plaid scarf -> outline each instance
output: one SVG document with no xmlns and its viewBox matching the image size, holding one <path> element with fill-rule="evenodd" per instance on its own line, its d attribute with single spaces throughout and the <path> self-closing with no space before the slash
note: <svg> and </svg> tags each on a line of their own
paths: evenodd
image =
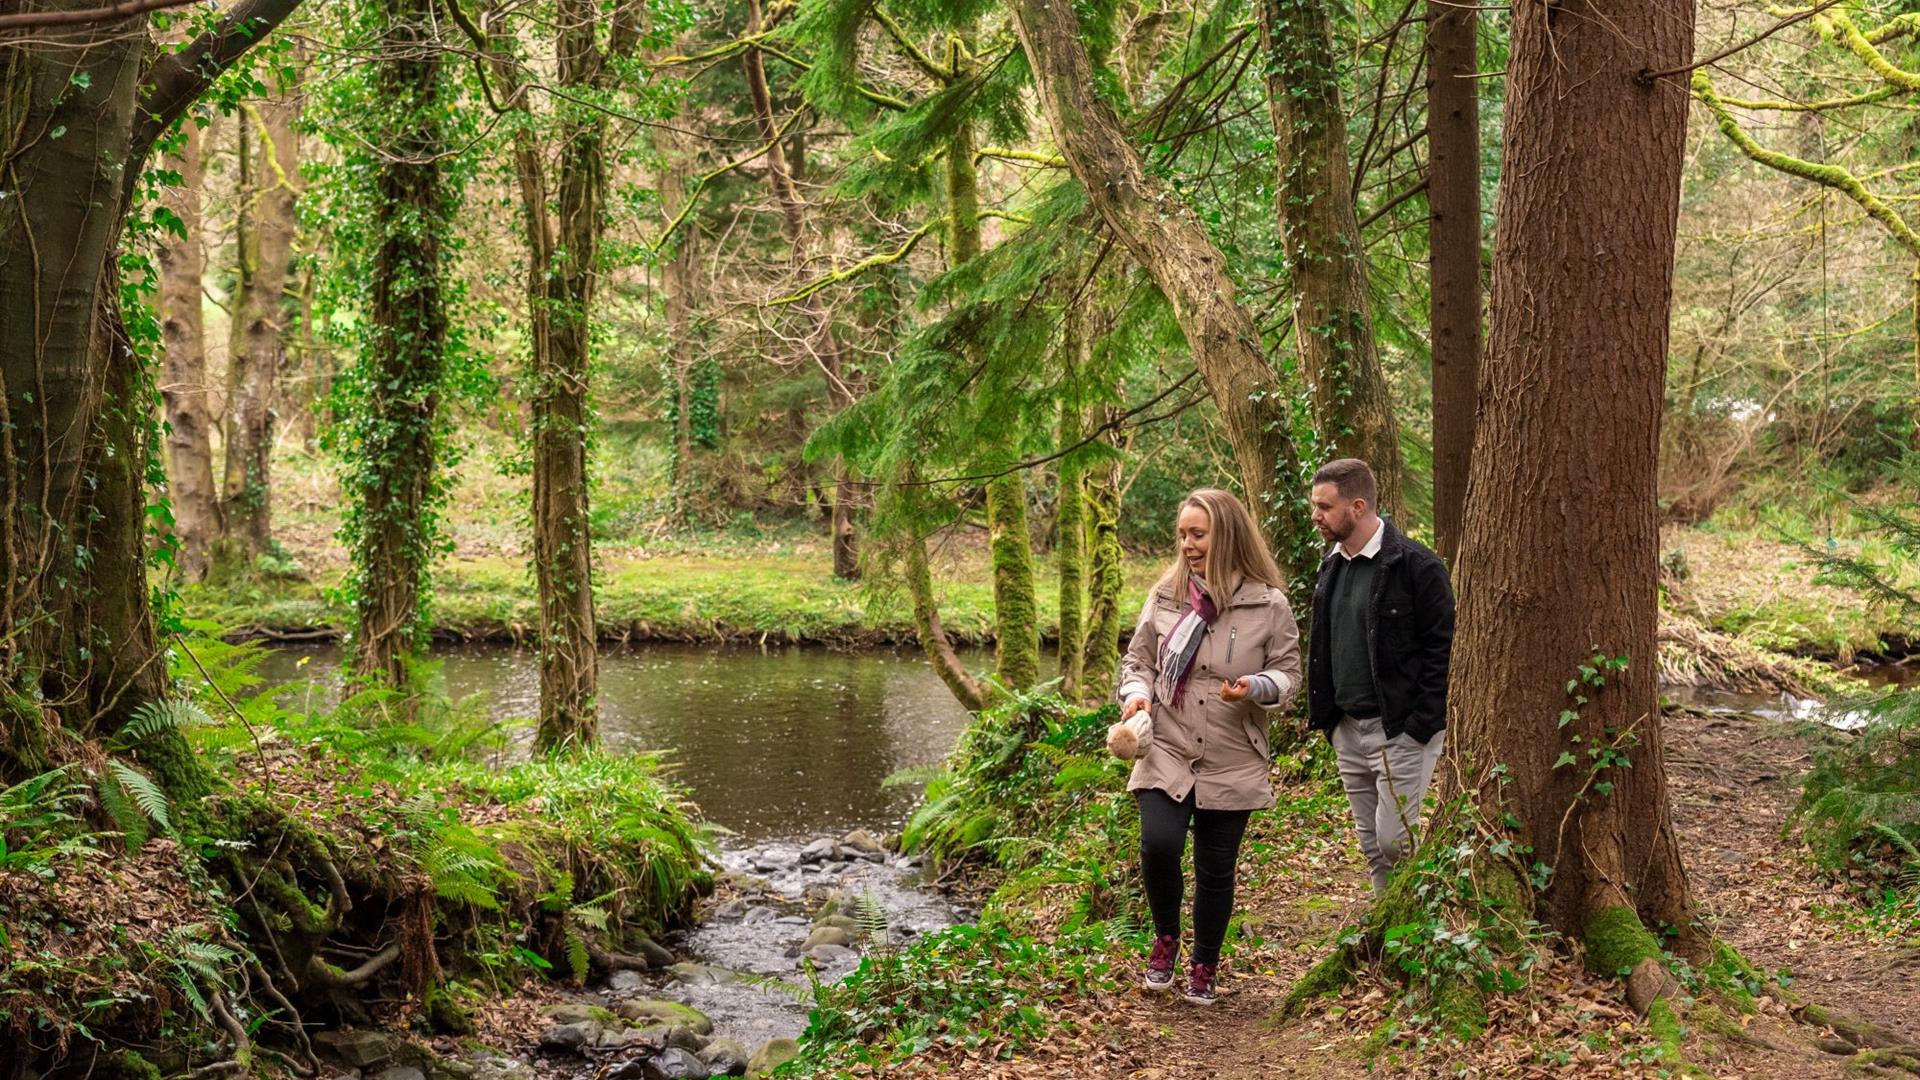
<svg viewBox="0 0 1920 1080">
<path fill-rule="evenodd" d="M 1197 575 L 1188 574 L 1188 606 L 1162 644 L 1157 688 L 1162 701 L 1168 701 L 1176 707 L 1181 705 L 1193 661 L 1207 630 L 1218 615 L 1216 604 L 1208 591 L 1203 588 Z"/>
</svg>

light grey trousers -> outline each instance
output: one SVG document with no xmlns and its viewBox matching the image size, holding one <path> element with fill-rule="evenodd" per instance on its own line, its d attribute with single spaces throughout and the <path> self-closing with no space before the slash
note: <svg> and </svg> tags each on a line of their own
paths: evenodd
<svg viewBox="0 0 1920 1080">
<path fill-rule="evenodd" d="M 1407 734 L 1386 738 L 1379 718 L 1358 719 L 1347 717 L 1338 722 L 1332 737 L 1339 774 L 1351 808 L 1375 893 L 1384 892 L 1390 870 L 1414 849 L 1422 802 L 1443 747 L 1446 732 L 1440 732 L 1424 745 Z"/>
</svg>

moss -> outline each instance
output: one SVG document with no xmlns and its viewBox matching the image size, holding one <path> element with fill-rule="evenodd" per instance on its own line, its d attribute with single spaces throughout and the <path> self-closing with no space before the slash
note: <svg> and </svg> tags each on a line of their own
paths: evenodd
<svg viewBox="0 0 1920 1080">
<path fill-rule="evenodd" d="M 1920 1058 L 1894 1050 L 1880 1049 L 1868 1049 L 1847 1059 L 1845 1069 L 1850 1075 L 1879 1077 L 1896 1076 L 1903 1072 L 1920 1076 Z"/>
<path fill-rule="evenodd" d="M 1469 981 L 1455 978 L 1446 980 L 1435 991 L 1431 1005 L 1431 1013 L 1435 1027 L 1454 1035 L 1464 1042 L 1474 1039 L 1484 1032 L 1489 1020 L 1483 992 Z"/>
<path fill-rule="evenodd" d="M 1010 689 L 1025 690 L 1039 681 L 1039 623 L 1033 554 L 1025 507 L 1024 473 L 1017 471 L 989 482 L 987 489 L 987 508 L 991 539 L 996 640 L 996 667 L 999 680 Z"/>
<path fill-rule="evenodd" d="M 1361 1059 L 1372 1066 L 1386 1050 L 1398 1033 L 1399 1024 L 1389 1016 L 1373 1028 L 1360 1048 Z"/>
<path fill-rule="evenodd" d="M 103 1080 L 162 1080 L 163 1074 L 159 1067 L 136 1051 L 124 1050 L 111 1055 L 97 1074 Z"/>
<path fill-rule="evenodd" d="M 1760 974 L 1735 950 L 1724 942 L 1716 940 L 1713 945 L 1712 959 L 1703 969 L 1702 974 L 1708 987 L 1723 997 L 1743 1014 L 1751 1015 L 1757 1012 L 1757 999 L 1750 987 L 1765 982 Z"/>
<path fill-rule="evenodd" d="M 1637 914 L 1630 908 L 1622 906 L 1603 907 L 1589 915 L 1583 927 L 1582 939 L 1586 949 L 1587 967 L 1597 974 L 1619 977 L 1625 975 L 1644 959 L 1662 957 L 1658 940 L 1647 930 Z"/>
<path fill-rule="evenodd" d="M 471 1013 L 458 999 L 452 987 L 437 985 L 429 988 L 424 997 L 423 1005 L 426 1023 L 433 1033 L 443 1035 L 472 1035 L 476 1029 Z"/>
<path fill-rule="evenodd" d="M 1310 1003 L 1322 997 L 1335 995 L 1349 983 L 1358 959 L 1352 946 L 1342 945 L 1317 964 L 1291 988 L 1279 1007 L 1268 1019 L 1268 1024 L 1277 1026 L 1280 1022 L 1302 1015 Z"/>
</svg>

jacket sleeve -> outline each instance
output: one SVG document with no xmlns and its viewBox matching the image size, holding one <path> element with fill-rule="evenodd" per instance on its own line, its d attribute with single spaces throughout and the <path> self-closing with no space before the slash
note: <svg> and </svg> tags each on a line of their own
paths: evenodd
<svg viewBox="0 0 1920 1080">
<path fill-rule="evenodd" d="M 1436 557 L 1422 560 L 1415 584 L 1415 606 L 1419 661 L 1414 692 L 1410 704 L 1410 724 L 1434 732 L 1444 726 L 1452 640 L 1455 627 L 1455 599 L 1445 565 Z"/>
<path fill-rule="evenodd" d="M 1135 696 L 1152 697 L 1152 686 L 1157 677 L 1158 642 L 1153 623 L 1154 596 L 1150 590 L 1127 648 L 1121 660 L 1117 698 L 1123 704 Z"/>
<path fill-rule="evenodd" d="M 1284 708 L 1291 702 L 1303 685 L 1301 673 L 1300 638 L 1296 620 L 1283 593 L 1276 589 L 1273 602 L 1269 610 L 1270 622 L 1267 651 L 1260 674 L 1271 680 L 1279 692 L 1276 700 L 1258 702 L 1265 710 L 1272 711 Z"/>
</svg>

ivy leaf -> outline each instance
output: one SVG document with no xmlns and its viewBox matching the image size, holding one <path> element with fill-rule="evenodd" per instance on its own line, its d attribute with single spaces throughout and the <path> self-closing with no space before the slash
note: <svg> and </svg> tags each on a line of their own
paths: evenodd
<svg viewBox="0 0 1920 1080">
<path fill-rule="evenodd" d="M 1573 753 L 1563 751 L 1553 765 L 1553 769 L 1558 769 L 1562 767 L 1576 763 L 1577 759 Z"/>
</svg>

